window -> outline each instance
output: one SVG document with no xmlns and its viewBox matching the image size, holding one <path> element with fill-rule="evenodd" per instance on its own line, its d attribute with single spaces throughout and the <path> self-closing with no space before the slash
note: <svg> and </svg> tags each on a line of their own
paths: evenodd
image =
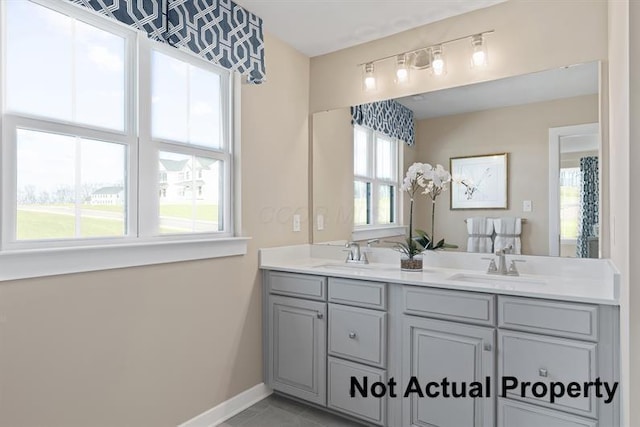
<svg viewBox="0 0 640 427">
<path fill-rule="evenodd" d="M 39 0 L 3 2 L 2 129 L 3 182 L 2 187 L 2 249 L 107 245 L 111 243 L 213 239 L 233 236 L 232 211 L 231 73 L 193 55 L 149 40 L 142 34 L 71 4 Z"/>
<path fill-rule="evenodd" d="M 394 139 L 360 126 L 354 126 L 354 225 L 355 229 L 362 228 L 384 227 L 398 224 L 398 184 L 399 142 Z"/>
<path fill-rule="evenodd" d="M 575 242 L 578 234 L 578 226 L 580 197 L 581 175 L 579 167 L 560 168 L 560 217 L 561 241 L 568 242 Z"/>
</svg>

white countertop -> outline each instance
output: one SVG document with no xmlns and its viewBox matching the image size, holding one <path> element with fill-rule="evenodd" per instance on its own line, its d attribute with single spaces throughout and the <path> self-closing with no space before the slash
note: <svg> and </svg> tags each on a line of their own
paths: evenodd
<svg viewBox="0 0 640 427">
<path fill-rule="evenodd" d="M 326 245 L 301 245 L 280 248 L 260 249 L 260 268 L 263 269 L 400 284 L 529 297 L 610 305 L 618 305 L 619 274 L 609 260 L 589 260 L 507 255 L 508 258 L 526 259 L 526 263 L 517 265 L 522 274 L 518 277 L 486 275 L 485 269 L 488 262 L 481 259 L 491 254 L 471 254 L 463 253 L 429 254 L 425 255 L 423 271 L 407 272 L 400 270 L 398 253 L 387 249 L 376 249 L 370 253 L 371 263 L 366 265 L 345 264 L 341 247 L 330 247 Z M 460 280 L 460 274 L 467 277 Z"/>
</svg>

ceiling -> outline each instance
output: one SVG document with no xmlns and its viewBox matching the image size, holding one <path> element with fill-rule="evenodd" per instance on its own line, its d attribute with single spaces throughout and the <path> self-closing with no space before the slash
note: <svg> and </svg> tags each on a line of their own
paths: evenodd
<svg viewBox="0 0 640 427">
<path fill-rule="evenodd" d="M 593 62 L 534 73 L 425 93 L 396 99 L 402 104 L 413 110 L 415 119 L 418 120 L 491 109 L 553 100 L 598 93 L 598 63 Z"/>
<path fill-rule="evenodd" d="M 261 17 L 265 29 L 309 57 L 317 56 L 381 38 L 423 25 L 500 3 L 506 0 L 235 0 L 236 3 Z"/>
</svg>

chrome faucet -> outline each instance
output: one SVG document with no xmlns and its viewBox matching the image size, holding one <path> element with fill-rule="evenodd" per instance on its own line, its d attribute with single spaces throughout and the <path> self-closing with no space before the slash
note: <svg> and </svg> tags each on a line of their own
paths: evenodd
<svg viewBox="0 0 640 427">
<path fill-rule="evenodd" d="M 488 266 L 487 274 L 503 275 L 512 276 L 520 276 L 516 266 L 516 262 L 526 262 L 523 260 L 511 260 L 508 269 L 507 266 L 506 254 L 511 253 L 513 249 L 512 245 L 508 246 L 495 252 L 498 260 L 497 266 L 494 258 L 482 258 L 490 261 L 489 268 Z"/>
<path fill-rule="evenodd" d="M 508 245 L 508 246 L 496 251 L 495 254 L 498 259 L 498 263 L 496 272 L 492 274 L 507 275 L 506 254 L 511 252 L 512 248 L 512 245 Z"/>
<path fill-rule="evenodd" d="M 365 252 L 361 251 L 360 245 L 355 242 L 348 242 L 345 246 L 349 253 L 345 262 L 350 263 L 368 264 L 368 260 Z"/>
</svg>

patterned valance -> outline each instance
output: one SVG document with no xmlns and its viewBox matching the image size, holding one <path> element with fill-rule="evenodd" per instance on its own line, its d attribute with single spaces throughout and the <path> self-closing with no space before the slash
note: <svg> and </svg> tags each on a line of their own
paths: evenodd
<svg viewBox="0 0 640 427">
<path fill-rule="evenodd" d="M 382 133 L 386 135 L 403 141 L 409 145 L 414 145 L 415 141 L 414 124 L 414 118 L 413 111 L 394 100 L 386 100 L 351 107 L 352 120 L 352 124 L 357 124 L 374 130 Z"/>
<path fill-rule="evenodd" d="M 247 77 L 250 82 L 261 83 L 265 80 L 264 47 L 261 18 L 247 11 L 230 0 L 69 0 L 72 2 L 90 8 L 148 34 L 150 38 L 179 47 L 184 47 L 210 61 L 232 70 L 236 70 Z"/>
</svg>

